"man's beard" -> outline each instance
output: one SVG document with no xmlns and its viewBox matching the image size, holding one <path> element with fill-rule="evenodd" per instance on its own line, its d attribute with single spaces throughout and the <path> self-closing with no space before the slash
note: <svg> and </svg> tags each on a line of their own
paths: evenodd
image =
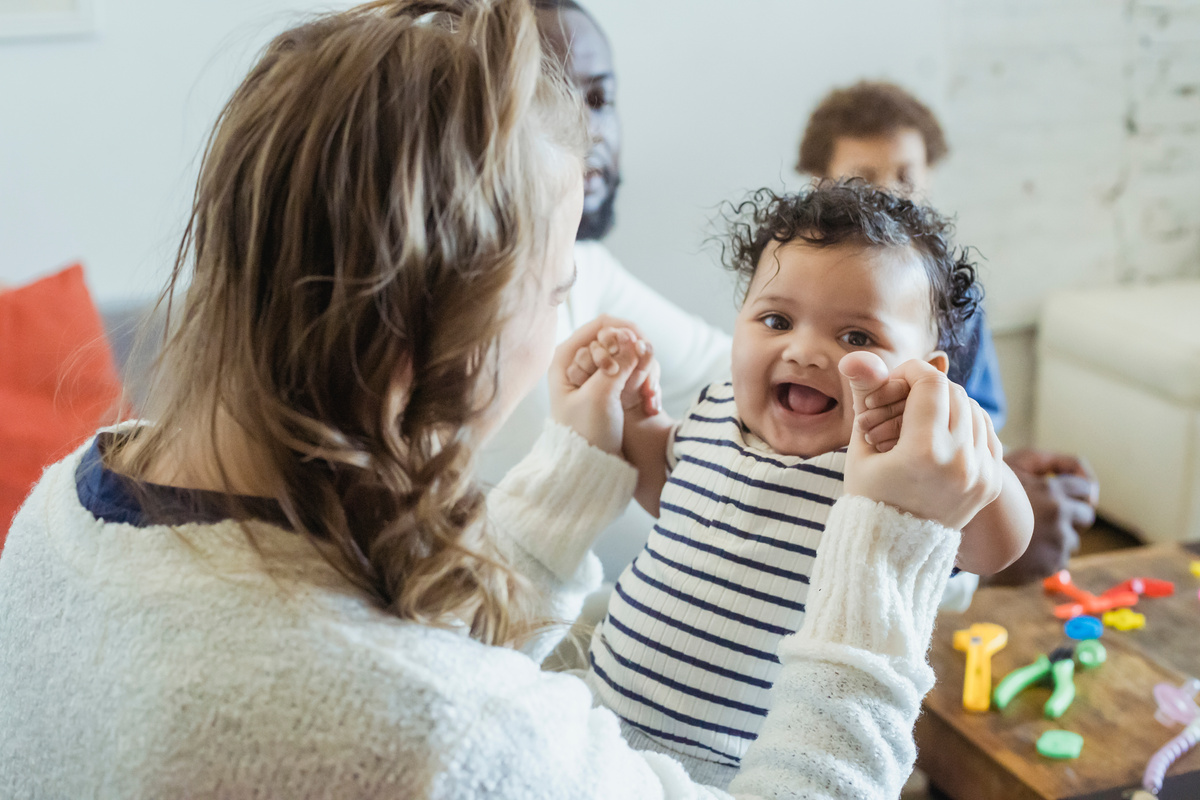
<svg viewBox="0 0 1200 800">
<path fill-rule="evenodd" d="M 583 213 L 576 237 L 576 241 L 587 241 L 604 239 L 611 231 L 615 222 L 615 204 L 617 189 L 620 183 L 620 178 L 615 175 L 610 184 L 608 196 L 596 210 Z"/>
</svg>

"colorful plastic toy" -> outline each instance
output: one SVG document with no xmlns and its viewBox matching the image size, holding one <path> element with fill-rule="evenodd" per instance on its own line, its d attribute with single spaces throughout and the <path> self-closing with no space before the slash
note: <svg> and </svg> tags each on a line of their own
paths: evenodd
<svg viewBox="0 0 1200 800">
<path fill-rule="evenodd" d="M 1105 612 L 1102 617 L 1103 625 L 1123 631 L 1127 631 L 1144 628 L 1146 621 L 1145 615 L 1134 611 L 1128 608 L 1122 608 L 1116 610 Z"/>
<path fill-rule="evenodd" d="M 1112 590 L 1104 596 L 1098 597 L 1072 584 L 1069 570 L 1062 570 L 1043 580 L 1045 591 L 1066 594 L 1077 602 L 1057 606 L 1054 610 L 1054 614 L 1061 619 L 1069 619 L 1084 614 L 1094 615 L 1116 608 L 1137 605 L 1139 594 L 1130 590 Z"/>
<path fill-rule="evenodd" d="M 1196 577 L 1200 578 L 1200 560 L 1195 560 L 1190 562 L 1189 568 L 1192 575 Z"/>
<path fill-rule="evenodd" d="M 1079 615 L 1068 620 L 1064 627 L 1065 635 L 1074 640 L 1081 641 L 1100 638 L 1103 633 L 1103 622 L 1096 617 L 1087 615 Z"/>
<path fill-rule="evenodd" d="M 1045 590 L 1049 593 L 1058 593 L 1065 594 L 1079 601 L 1086 600 L 1094 596 L 1073 584 L 1069 571 L 1064 569 L 1044 579 L 1043 583 Z"/>
<path fill-rule="evenodd" d="M 1084 614 L 1096 615 L 1112 609 L 1132 606 L 1138 602 L 1139 596 L 1133 592 L 1120 592 L 1104 597 L 1094 597 L 1091 601 L 1065 604 L 1056 607 L 1053 614 L 1061 619 L 1069 619 Z"/>
<path fill-rule="evenodd" d="M 1098 640 L 1091 639 L 1072 646 L 1058 647 L 1047 656 L 1042 654 L 1032 663 L 1012 671 L 998 684 L 993 694 L 993 704 L 1002 711 L 1019 694 L 1030 686 L 1049 679 L 1053 686 L 1052 694 L 1043 707 L 1045 717 L 1052 719 L 1060 718 L 1073 702 L 1076 692 L 1073 680 L 1076 660 L 1086 669 L 1092 669 L 1103 663 L 1107 656 L 1105 648 Z"/>
<path fill-rule="evenodd" d="M 1157 684 L 1152 690 L 1158 707 L 1154 718 L 1163 725 L 1169 727 L 1175 724 L 1188 725 L 1200 716 L 1200 708 L 1194 698 L 1200 691 L 1200 680 L 1189 678 L 1177 687 L 1165 682 Z"/>
<path fill-rule="evenodd" d="M 1103 592 L 1101 597 L 1109 596 L 1116 593 L 1132 591 L 1140 596 L 1155 598 L 1173 596 L 1176 587 L 1172 581 L 1150 578 L 1132 578 Z"/>
<path fill-rule="evenodd" d="M 1200 708 L 1193 699 L 1200 690 L 1200 681 L 1193 678 L 1186 680 L 1179 688 L 1163 682 L 1154 686 L 1154 695 L 1159 707 L 1154 717 L 1161 723 L 1168 726 L 1174 723 L 1184 724 L 1185 728 L 1152 756 L 1143 775 L 1143 788 L 1153 796 L 1158 796 L 1167 769 L 1200 741 Z"/>
<path fill-rule="evenodd" d="M 990 623 L 975 623 L 965 630 L 956 631 L 953 638 L 954 648 L 966 652 L 966 667 L 964 676 L 963 703 L 964 709 L 972 711 L 986 711 L 990 708 L 991 686 L 991 656 L 1006 646 L 1008 638 L 1007 630 L 1002 626 Z"/>
<path fill-rule="evenodd" d="M 1036 743 L 1037 752 L 1044 757 L 1061 760 L 1078 758 L 1081 752 L 1083 744 L 1083 737 L 1076 733 L 1062 730 L 1050 730 L 1043 733 Z"/>
</svg>

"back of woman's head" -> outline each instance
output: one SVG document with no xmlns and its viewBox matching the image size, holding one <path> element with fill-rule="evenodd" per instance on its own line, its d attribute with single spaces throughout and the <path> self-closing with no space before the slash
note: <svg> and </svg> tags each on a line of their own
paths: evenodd
<svg viewBox="0 0 1200 800">
<path fill-rule="evenodd" d="M 497 340 L 516 293 L 545 248 L 548 218 L 588 146 L 580 104 L 542 54 L 528 0 L 394 0 L 322 17 L 278 36 L 233 96 L 218 119 L 201 170 L 191 217 L 167 299 L 193 274 L 161 356 L 153 425 L 144 427 L 124 454 L 124 468 L 137 475 L 175 445 L 181 428 L 209 445 L 229 486 L 217 433 L 224 425 L 238 431 L 295 528 L 325 543 L 344 572 L 401 617 L 434 624 L 466 623 L 485 642 L 508 641 L 520 628 L 519 587 L 480 531 L 483 499 L 470 477 L 473 426 L 495 392 Z"/>
</svg>

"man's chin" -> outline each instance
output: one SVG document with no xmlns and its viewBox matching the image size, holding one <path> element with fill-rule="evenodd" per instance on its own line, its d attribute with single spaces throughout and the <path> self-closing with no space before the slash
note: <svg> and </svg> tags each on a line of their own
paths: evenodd
<svg viewBox="0 0 1200 800">
<path fill-rule="evenodd" d="M 585 211 L 582 215 L 576 237 L 576 241 L 587 241 L 603 239 L 610 233 L 615 223 L 615 203 L 616 193 L 615 188 L 594 211 Z"/>
</svg>

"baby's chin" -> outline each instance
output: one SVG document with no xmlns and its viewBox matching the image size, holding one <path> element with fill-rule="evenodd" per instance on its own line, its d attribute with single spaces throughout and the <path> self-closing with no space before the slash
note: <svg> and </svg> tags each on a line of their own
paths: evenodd
<svg viewBox="0 0 1200 800">
<path fill-rule="evenodd" d="M 752 425 L 751 431 L 770 447 L 772 451 L 780 455 L 808 459 L 847 447 L 849 443 L 849 431 L 836 430 L 818 431 L 790 431 L 782 432 L 773 430 L 768 426 L 764 427 L 762 433 L 758 433 Z"/>
</svg>

